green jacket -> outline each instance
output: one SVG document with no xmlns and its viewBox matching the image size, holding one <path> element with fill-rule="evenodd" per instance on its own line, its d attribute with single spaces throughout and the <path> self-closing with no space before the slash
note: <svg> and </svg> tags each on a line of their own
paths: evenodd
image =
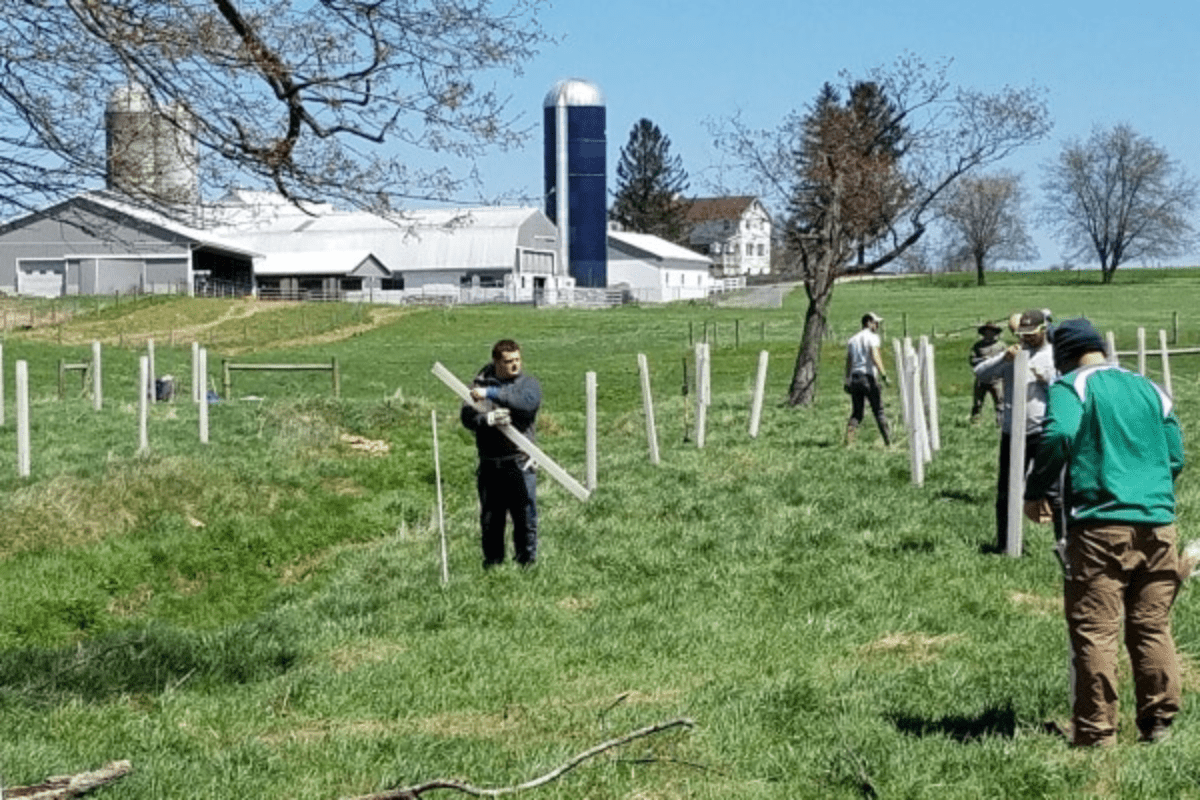
<svg viewBox="0 0 1200 800">
<path fill-rule="evenodd" d="M 1025 499 L 1040 499 L 1065 465 L 1067 469 L 1066 503 L 1070 523 L 1093 521 L 1138 524 L 1171 524 L 1175 518 L 1174 480 L 1185 464 L 1182 437 L 1171 399 L 1153 382 L 1112 364 L 1084 366 L 1062 377 L 1050 387 L 1045 430 L 1026 486 Z"/>
</svg>

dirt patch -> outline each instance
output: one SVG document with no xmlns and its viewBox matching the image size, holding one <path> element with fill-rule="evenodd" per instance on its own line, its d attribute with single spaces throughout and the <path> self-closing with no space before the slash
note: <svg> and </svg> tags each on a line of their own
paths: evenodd
<svg viewBox="0 0 1200 800">
<path fill-rule="evenodd" d="M 957 634 L 930 636 L 918 632 L 890 633 L 859 649 L 864 656 L 887 654 L 900 656 L 916 663 L 927 663 L 934 660 L 941 649 L 948 645 L 965 639 L 965 635 Z"/>
</svg>

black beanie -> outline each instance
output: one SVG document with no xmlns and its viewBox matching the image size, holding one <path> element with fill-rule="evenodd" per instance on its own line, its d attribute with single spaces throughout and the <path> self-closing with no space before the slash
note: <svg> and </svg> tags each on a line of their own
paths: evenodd
<svg viewBox="0 0 1200 800">
<path fill-rule="evenodd" d="M 1052 342 L 1055 365 L 1065 364 L 1077 359 L 1087 352 L 1106 352 L 1105 341 L 1086 318 L 1077 318 L 1061 322 L 1055 327 Z"/>
</svg>

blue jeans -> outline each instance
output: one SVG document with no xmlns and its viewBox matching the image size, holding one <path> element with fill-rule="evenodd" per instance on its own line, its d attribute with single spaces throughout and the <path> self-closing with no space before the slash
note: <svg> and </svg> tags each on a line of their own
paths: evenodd
<svg viewBox="0 0 1200 800">
<path fill-rule="evenodd" d="M 482 459 L 477 474 L 477 484 L 480 501 L 483 561 L 485 567 L 500 564 L 505 560 L 505 533 L 506 518 L 511 516 L 513 527 L 514 561 L 524 565 L 535 563 L 537 554 L 536 472 L 522 469 L 516 460 L 502 460 Z"/>
</svg>

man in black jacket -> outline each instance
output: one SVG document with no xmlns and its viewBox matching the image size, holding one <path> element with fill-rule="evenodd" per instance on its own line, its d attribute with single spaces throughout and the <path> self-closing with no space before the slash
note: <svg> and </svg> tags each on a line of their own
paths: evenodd
<svg viewBox="0 0 1200 800">
<path fill-rule="evenodd" d="M 480 501 L 483 561 L 485 568 L 503 563 L 505 556 L 504 530 L 507 516 L 511 516 L 513 523 L 514 560 L 523 566 L 533 565 L 537 556 L 536 468 L 531 459 L 497 429 L 509 424 L 531 441 L 535 440 L 535 422 L 541 399 L 541 386 L 534 376 L 522 372 L 522 356 L 518 343 L 506 339 L 496 343 L 492 350 L 492 362 L 484 366 L 475 377 L 470 393 L 472 398 L 486 410 L 482 412 L 464 403 L 461 412 L 462 425 L 475 433 L 479 461 L 477 484 Z"/>
</svg>

